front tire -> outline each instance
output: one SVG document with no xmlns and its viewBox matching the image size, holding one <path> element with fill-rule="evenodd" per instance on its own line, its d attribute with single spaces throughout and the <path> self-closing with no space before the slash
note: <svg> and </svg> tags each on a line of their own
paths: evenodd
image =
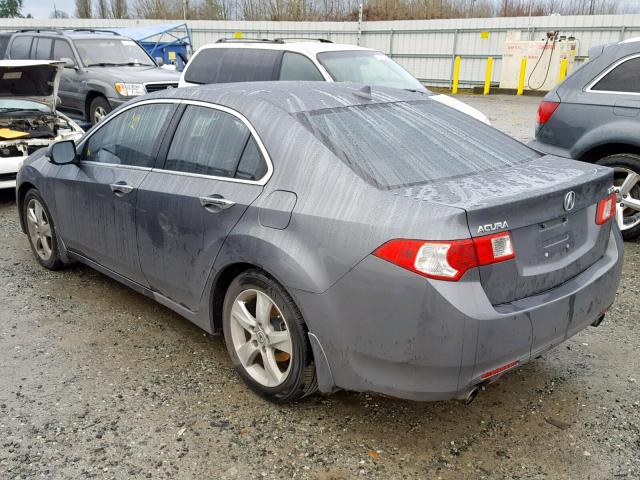
<svg viewBox="0 0 640 480">
<path fill-rule="evenodd" d="M 91 101 L 89 111 L 89 119 L 91 124 L 94 125 L 98 123 L 111 112 L 112 108 L 106 98 L 102 96 L 97 96 Z"/>
<path fill-rule="evenodd" d="M 242 273 L 232 281 L 226 293 L 223 308 L 223 329 L 226 346 L 235 369 L 249 387 L 263 397 L 276 403 L 291 403 L 317 391 L 317 384 L 312 352 L 307 333 L 307 329 L 301 314 L 291 297 L 278 282 L 260 270 L 254 269 Z"/>
<path fill-rule="evenodd" d="M 30 245 L 33 253 L 37 261 L 44 267 L 51 270 L 57 270 L 62 268 L 66 265 L 61 259 L 58 239 L 54 222 L 52 217 L 44 201 L 36 189 L 32 189 L 27 192 L 22 203 L 23 207 L 22 215 L 26 226 Z"/>
<path fill-rule="evenodd" d="M 617 213 L 616 218 L 621 231 L 622 235 L 625 240 L 632 240 L 640 236 L 640 155 L 627 153 L 611 155 L 603 158 L 596 163 L 614 168 L 614 185 L 616 189 L 617 197 Z"/>
</svg>

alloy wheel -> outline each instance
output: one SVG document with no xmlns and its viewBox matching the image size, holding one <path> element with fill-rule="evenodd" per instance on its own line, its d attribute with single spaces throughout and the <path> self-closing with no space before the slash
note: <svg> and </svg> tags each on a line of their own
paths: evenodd
<svg viewBox="0 0 640 480">
<path fill-rule="evenodd" d="M 291 367 L 292 355 L 292 344 L 291 337 L 286 320 L 273 300 L 264 292 L 252 288 L 241 292 L 234 300 L 231 311 L 231 334 L 233 347 L 240 362 L 248 374 L 257 382 L 266 387 L 276 387 L 282 384 L 287 378 Z"/>
<path fill-rule="evenodd" d="M 32 197 L 27 206 L 27 225 L 30 238 L 36 252 L 40 259 L 46 262 L 49 260 L 52 254 L 53 242 L 51 226 L 48 216 L 42 204 L 36 199 Z"/>
<path fill-rule="evenodd" d="M 99 123 L 107 114 L 108 113 L 104 107 L 100 106 L 97 106 L 94 111 L 94 115 L 95 123 Z"/>
<path fill-rule="evenodd" d="M 635 227 L 640 224 L 640 174 L 630 169 L 619 166 L 614 166 L 614 183 L 617 199 L 616 219 L 620 229 L 624 231 Z"/>
</svg>

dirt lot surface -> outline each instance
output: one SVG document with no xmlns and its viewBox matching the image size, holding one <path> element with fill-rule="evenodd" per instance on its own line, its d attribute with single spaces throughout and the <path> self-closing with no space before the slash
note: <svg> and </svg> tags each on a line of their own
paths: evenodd
<svg viewBox="0 0 640 480">
<path fill-rule="evenodd" d="M 316 396 L 295 406 L 276 406 L 266 403 L 248 391 L 233 372 L 221 338 L 208 336 L 173 312 L 81 265 L 61 272 L 47 272 L 34 262 L 25 236 L 20 233 L 13 192 L 0 192 L 0 479 L 63 478 L 146 478 L 215 479 L 292 478 L 325 480 L 357 477 L 371 479 L 636 479 L 640 478 L 640 243 L 627 243 L 624 275 L 616 303 L 600 328 L 589 328 L 551 352 L 509 374 L 482 392 L 470 407 L 455 402 L 417 403 L 343 391 L 327 398 Z M 493 97 L 460 97 L 488 114 L 494 125 L 523 140 L 531 136 L 537 98 Z"/>
</svg>

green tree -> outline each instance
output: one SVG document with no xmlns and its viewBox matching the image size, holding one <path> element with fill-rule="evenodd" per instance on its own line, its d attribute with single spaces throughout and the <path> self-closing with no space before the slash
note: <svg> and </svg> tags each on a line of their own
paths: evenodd
<svg viewBox="0 0 640 480">
<path fill-rule="evenodd" d="M 11 18 L 22 17 L 21 11 L 23 2 L 23 0 L 0 0 L 0 18 Z"/>
</svg>

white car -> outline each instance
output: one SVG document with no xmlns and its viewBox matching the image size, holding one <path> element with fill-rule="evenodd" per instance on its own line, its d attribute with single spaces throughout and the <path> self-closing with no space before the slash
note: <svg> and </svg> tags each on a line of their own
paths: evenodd
<svg viewBox="0 0 640 480">
<path fill-rule="evenodd" d="M 60 62 L 29 60 L 0 60 L 0 189 L 13 188 L 16 184 L 16 175 L 25 158 L 37 150 L 59 140 L 75 140 L 83 134 L 83 130 L 72 120 L 63 114 L 56 111 L 57 93 L 60 75 L 64 67 L 64 63 Z"/>
<path fill-rule="evenodd" d="M 344 44 L 335 44 L 326 40 L 300 39 L 251 40 L 247 39 L 222 39 L 217 42 L 200 47 L 188 62 L 179 82 L 179 87 L 184 87 L 202 84 L 253 81 L 298 80 L 338 82 L 349 82 L 419 91 L 428 91 L 421 83 L 402 67 L 386 55 L 377 50 Z M 440 94 L 431 98 L 465 113 L 489 125 L 489 119 L 478 110 L 452 97 Z"/>
</svg>

